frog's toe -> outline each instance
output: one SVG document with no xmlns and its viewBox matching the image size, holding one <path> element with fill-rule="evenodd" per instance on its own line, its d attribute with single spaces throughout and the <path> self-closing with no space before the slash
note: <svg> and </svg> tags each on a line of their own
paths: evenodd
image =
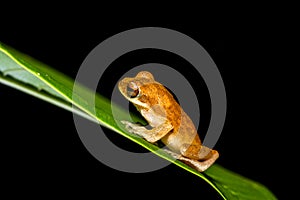
<svg viewBox="0 0 300 200">
<path fill-rule="evenodd" d="M 130 128 L 132 123 L 128 121 L 121 121 L 122 124 L 124 124 L 126 129 L 129 129 Z"/>
<path fill-rule="evenodd" d="M 125 125 L 125 127 L 129 132 L 133 133 L 134 132 L 134 128 L 136 125 L 128 121 L 122 120 L 121 123 Z"/>
<path fill-rule="evenodd" d="M 128 121 L 122 120 L 121 120 L 120 122 L 125 125 L 131 122 Z"/>
</svg>

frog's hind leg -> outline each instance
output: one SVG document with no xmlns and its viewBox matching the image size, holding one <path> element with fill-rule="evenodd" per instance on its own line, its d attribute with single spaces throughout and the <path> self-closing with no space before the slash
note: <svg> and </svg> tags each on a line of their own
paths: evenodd
<svg viewBox="0 0 300 200">
<path fill-rule="evenodd" d="M 197 162 L 189 162 L 198 169 L 203 171 L 210 167 L 217 159 L 219 157 L 219 153 L 215 150 L 213 150 L 205 146 L 198 146 L 186 144 L 184 144 L 181 149 L 181 153 L 185 158 L 190 159 L 195 161 Z"/>
<path fill-rule="evenodd" d="M 200 172 L 202 172 L 209 168 L 215 161 L 219 156 L 218 152 L 214 150 L 212 150 L 206 147 L 203 148 L 202 153 L 201 151 L 197 154 L 199 155 L 191 155 L 187 154 L 187 151 L 182 155 L 171 151 L 166 149 L 163 150 L 166 152 L 176 159 L 180 160 L 181 161 L 195 169 Z M 202 156 L 203 156 L 202 159 L 198 158 Z M 209 153 L 208 151 L 209 149 Z"/>
<path fill-rule="evenodd" d="M 218 152 L 207 147 L 202 145 L 202 146 L 186 144 L 183 144 L 180 149 L 180 153 L 184 156 L 188 158 L 195 159 L 193 160 L 198 160 L 202 161 L 210 159 L 212 157 L 217 157 L 215 156 L 219 153 Z"/>
</svg>

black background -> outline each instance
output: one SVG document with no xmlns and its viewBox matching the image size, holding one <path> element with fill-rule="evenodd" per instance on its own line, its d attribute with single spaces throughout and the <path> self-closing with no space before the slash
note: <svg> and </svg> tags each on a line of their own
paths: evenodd
<svg viewBox="0 0 300 200">
<path fill-rule="evenodd" d="M 204 47 L 219 68 L 226 88 L 228 105 L 226 122 L 221 136 L 215 148 L 221 155 L 217 163 L 231 170 L 266 185 L 277 197 L 289 197 L 292 189 L 286 190 L 285 183 L 279 180 L 286 177 L 294 161 L 287 159 L 291 151 L 288 134 L 290 134 L 288 121 L 291 116 L 287 114 L 288 88 L 290 84 L 288 65 L 284 65 L 287 61 L 283 58 L 286 51 L 284 46 L 288 37 L 280 34 L 278 24 L 270 20 L 246 20 L 232 24 L 227 22 L 209 23 L 204 20 L 181 19 L 159 20 L 152 19 L 144 21 L 140 20 L 113 20 L 109 22 L 99 15 L 84 18 L 67 16 L 58 18 L 50 17 L 46 14 L 39 13 L 35 18 L 22 18 L 14 25 L 10 23 L 3 25 L 0 35 L 0 41 L 13 47 L 41 61 L 74 78 L 83 60 L 93 48 L 105 39 L 120 32 L 133 28 L 148 26 L 164 27 L 179 31 L 193 38 Z M 71 113 L 6 86 L 0 84 L 2 153 L 3 155 L 1 163 L 4 167 L 4 173 L 8 177 L 3 179 L 10 195 L 35 195 L 37 191 L 54 196 L 67 195 L 92 195 L 98 197 L 107 195 L 111 198 L 121 195 L 125 198 L 133 198 L 141 194 L 160 198 L 177 196 L 181 193 L 185 193 L 185 198 L 204 197 L 208 199 L 221 199 L 215 191 L 201 179 L 173 165 L 152 173 L 136 174 L 121 172 L 105 166 L 88 153 L 78 137 Z M 132 149 L 140 147 L 133 142 L 123 142 Z M 161 58 L 171 66 L 179 64 L 171 60 Z M 143 55 L 135 58 L 146 62 L 150 59 Z M 116 143 L 121 143 L 126 138 L 115 136 Z M 110 76 L 118 77 L 122 75 L 117 69 Z M 135 62 L 134 53 L 126 62 Z M 117 134 L 112 132 L 106 134 Z"/>
</svg>

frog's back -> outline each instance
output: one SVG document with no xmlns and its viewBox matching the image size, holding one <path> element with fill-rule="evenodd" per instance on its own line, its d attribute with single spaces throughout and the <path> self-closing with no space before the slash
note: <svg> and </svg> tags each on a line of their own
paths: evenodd
<svg viewBox="0 0 300 200">
<path fill-rule="evenodd" d="M 172 123 L 173 129 L 170 133 L 165 136 L 162 140 L 169 148 L 176 152 L 178 152 L 182 145 L 185 144 L 194 144 L 198 146 L 201 142 L 196 129 L 191 119 L 190 118 L 184 111 L 174 98 L 173 96 L 164 86 L 160 85 L 160 87 L 163 87 L 165 91 L 158 97 L 162 100 L 161 104 L 164 105 L 164 108 L 166 112 L 167 118 L 168 121 Z M 157 91 L 162 91 L 162 89 L 160 88 L 161 89 Z"/>
</svg>

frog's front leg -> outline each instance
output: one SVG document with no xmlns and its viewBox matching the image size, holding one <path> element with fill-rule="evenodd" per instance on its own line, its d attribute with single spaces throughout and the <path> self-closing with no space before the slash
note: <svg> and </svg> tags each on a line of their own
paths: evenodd
<svg viewBox="0 0 300 200">
<path fill-rule="evenodd" d="M 163 137 L 173 129 L 173 127 L 170 123 L 166 122 L 149 130 L 147 129 L 143 126 L 129 122 L 130 121 L 121 121 L 125 126 L 127 130 L 131 133 L 133 133 L 142 137 L 149 142 L 153 143 L 159 140 Z"/>
</svg>

